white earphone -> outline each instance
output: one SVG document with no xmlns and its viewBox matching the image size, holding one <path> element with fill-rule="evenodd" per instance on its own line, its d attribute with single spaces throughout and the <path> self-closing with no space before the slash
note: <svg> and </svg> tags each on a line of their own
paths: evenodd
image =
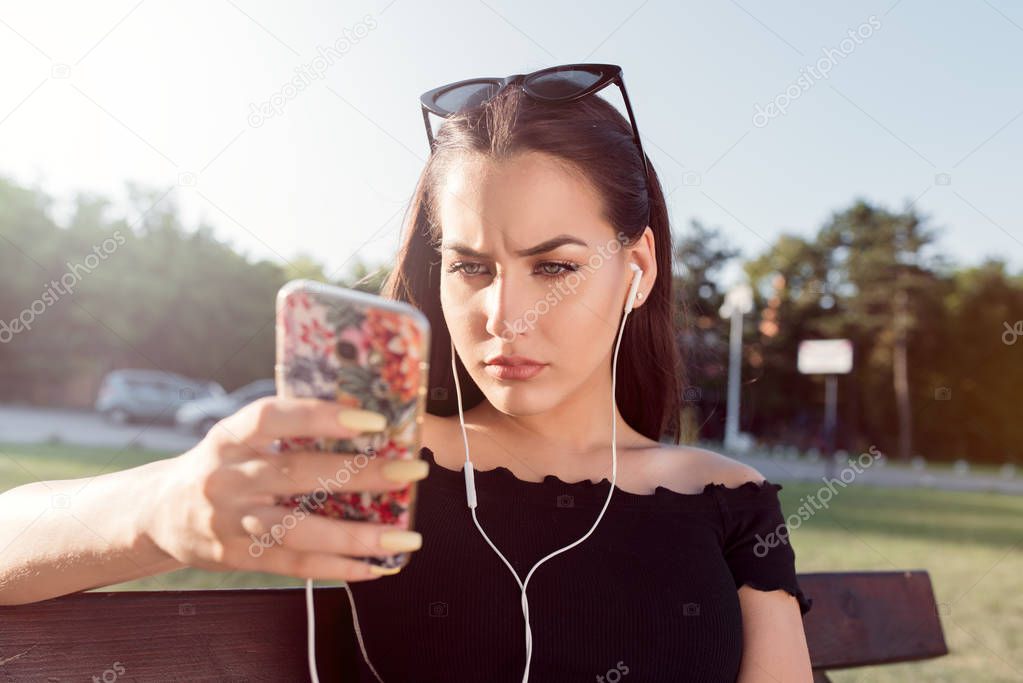
<svg viewBox="0 0 1023 683">
<path fill-rule="evenodd" d="M 451 343 L 451 366 L 455 384 L 459 416 L 466 456 L 464 471 L 467 503 L 476 526 L 486 541 L 508 568 L 521 590 L 521 603 L 525 624 L 526 661 L 522 682 L 527 683 L 532 652 L 532 637 L 529 619 L 529 610 L 526 588 L 531 577 L 538 567 L 549 559 L 579 544 L 591 535 L 596 528 L 608 506 L 616 485 L 617 471 L 615 400 L 617 358 L 626 319 L 633 308 L 637 298 L 642 298 L 643 294 L 637 291 L 644 271 L 637 264 L 630 262 L 629 266 L 634 273 L 624 307 L 623 314 L 614 350 L 612 368 L 611 405 L 612 431 L 611 445 L 612 461 L 612 478 L 607 498 L 592 527 L 581 537 L 572 543 L 540 559 L 527 574 L 525 580 L 521 580 L 510 563 L 497 548 L 482 528 L 476 515 L 477 501 L 473 467 L 470 459 L 467 432 L 465 426 L 460 385 L 458 378 L 454 345 Z M 313 599 L 312 582 L 309 578 L 306 585 L 310 674 L 313 683 L 319 683 L 315 665 Z M 354 630 L 365 661 L 378 681 L 384 683 L 370 661 L 364 645 L 358 621 L 354 598 L 347 582 L 342 584 L 347 593 L 352 610 Z"/>
<path fill-rule="evenodd" d="M 627 313 L 631 311 L 633 307 L 638 294 L 639 298 L 642 298 L 642 293 L 638 293 L 638 288 L 642 277 L 643 271 L 637 264 L 630 262 L 629 265 L 634 272 L 633 278 L 625 305 L 624 312 Z"/>
</svg>

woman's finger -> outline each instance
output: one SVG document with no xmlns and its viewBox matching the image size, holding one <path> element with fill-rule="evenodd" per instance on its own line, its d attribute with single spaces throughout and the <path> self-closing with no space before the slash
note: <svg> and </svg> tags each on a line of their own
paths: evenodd
<svg viewBox="0 0 1023 683">
<path fill-rule="evenodd" d="M 379 573 L 374 571 L 369 563 L 344 556 L 318 552 L 301 552 L 279 547 L 271 547 L 256 555 L 246 553 L 232 562 L 240 570 L 272 573 L 285 576 L 318 580 L 365 581 L 375 579 L 388 573 L 395 573 L 394 570 L 385 570 Z"/>
<path fill-rule="evenodd" d="M 393 525 L 335 519 L 309 513 L 301 509 L 292 510 L 281 506 L 260 506 L 246 513 L 241 520 L 241 525 L 251 541 L 250 552 L 259 553 L 270 547 L 279 547 L 301 552 L 316 552 L 358 557 L 385 556 L 403 552 L 414 552 L 422 547 L 422 537 L 418 532 L 399 529 Z"/>
<path fill-rule="evenodd" d="M 403 489 L 411 483 L 425 478 L 429 472 L 429 463 L 419 458 L 387 458 L 374 454 L 348 454 L 314 451 L 290 451 L 276 454 L 268 454 L 254 457 L 231 466 L 243 478 L 237 484 L 245 490 L 280 495 L 302 494 L 320 490 L 330 493 L 341 492 L 383 492 Z"/>
<path fill-rule="evenodd" d="M 313 398 L 293 398 L 267 397 L 253 402 L 218 423 L 210 432 L 214 436 L 234 442 L 240 442 L 254 449 L 263 450 L 279 438 L 303 436 L 333 438 L 350 438 L 360 434 L 384 431 L 387 425 L 385 416 L 371 411 L 343 407 L 334 402 Z"/>
</svg>

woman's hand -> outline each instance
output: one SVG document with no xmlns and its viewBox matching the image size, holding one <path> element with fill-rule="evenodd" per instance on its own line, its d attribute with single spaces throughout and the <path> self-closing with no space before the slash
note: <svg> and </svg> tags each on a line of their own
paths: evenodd
<svg viewBox="0 0 1023 683">
<path fill-rule="evenodd" d="M 361 469 L 354 464 L 366 460 L 365 455 L 307 451 L 273 452 L 272 445 L 277 438 L 304 436 L 343 438 L 384 429 L 384 416 L 366 411 L 339 408 L 337 403 L 322 400 L 272 397 L 257 401 L 219 422 L 195 448 L 175 458 L 157 491 L 144 523 L 145 532 L 160 549 L 183 564 L 216 571 L 240 570 L 266 572 L 303 578 L 362 581 L 393 573 L 354 558 L 417 550 L 423 542 L 418 532 L 399 530 L 389 525 L 340 520 L 274 504 L 274 495 L 288 496 L 328 489 L 332 492 L 399 490 L 428 474 L 428 463 L 421 460 L 388 460 L 371 456 Z"/>
</svg>

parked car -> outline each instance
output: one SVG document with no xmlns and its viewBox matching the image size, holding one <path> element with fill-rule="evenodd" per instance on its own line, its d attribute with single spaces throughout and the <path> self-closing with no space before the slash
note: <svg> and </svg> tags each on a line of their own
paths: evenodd
<svg viewBox="0 0 1023 683">
<path fill-rule="evenodd" d="M 101 384 L 94 408 L 110 421 L 121 424 L 138 419 L 164 419 L 169 422 L 173 421 L 176 412 L 184 404 L 225 394 L 224 388 L 215 382 L 190 378 L 177 374 L 154 370 L 130 369 L 113 370 L 105 376 Z"/>
<path fill-rule="evenodd" d="M 176 414 L 176 425 L 192 430 L 201 435 L 205 435 L 218 421 L 232 414 L 245 405 L 265 396 L 273 396 L 276 392 L 274 379 L 264 379 L 255 381 L 227 394 L 214 396 L 190 402 L 180 407 Z"/>
</svg>

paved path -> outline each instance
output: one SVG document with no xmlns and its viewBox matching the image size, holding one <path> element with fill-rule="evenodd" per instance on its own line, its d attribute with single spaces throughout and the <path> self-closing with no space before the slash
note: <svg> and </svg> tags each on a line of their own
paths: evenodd
<svg viewBox="0 0 1023 683">
<path fill-rule="evenodd" d="M 29 443 L 45 442 L 56 438 L 65 443 L 116 448 L 123 448 L 131 444 L 138 448 L 182 452 L 192 447 L 199 440 L 196 436 L 164 424 L 133 423 L 125 425 L 109 424 L 96 412 L 19 406 L 0 405 L 0 442 Z"/>
<path fill-rule="evenodd" d="M 946 470 L 915 470 L 909 467 L 874 463 L 867 467 L 860 467 L 858 472 L 851 467 L 835 467 L 830 476 L 826 471 L 826 464 L 823 459 L 813 462 L 805 458 L 796 460 L 759 455 L 744 455 L 735 457 L 755 467 L 768 479 L 774 481 L 790 480 L 819 482 L 822 487 L 826 486 L 825 477 L 829 476 L 853 484 L 859 484 L 905 488 L 919 487 L 978 492 L 994 492 L 1018 495 L 1023 495 L 1023 472 L 1017 472 L 1015 477 L 1003 477 L 995 475 L 961 474 Z M 842 483 L 835 482 L 833 487 L 841 489 Z M 862 462 L 870 462 L 865 456 Z"/>
</svg>

